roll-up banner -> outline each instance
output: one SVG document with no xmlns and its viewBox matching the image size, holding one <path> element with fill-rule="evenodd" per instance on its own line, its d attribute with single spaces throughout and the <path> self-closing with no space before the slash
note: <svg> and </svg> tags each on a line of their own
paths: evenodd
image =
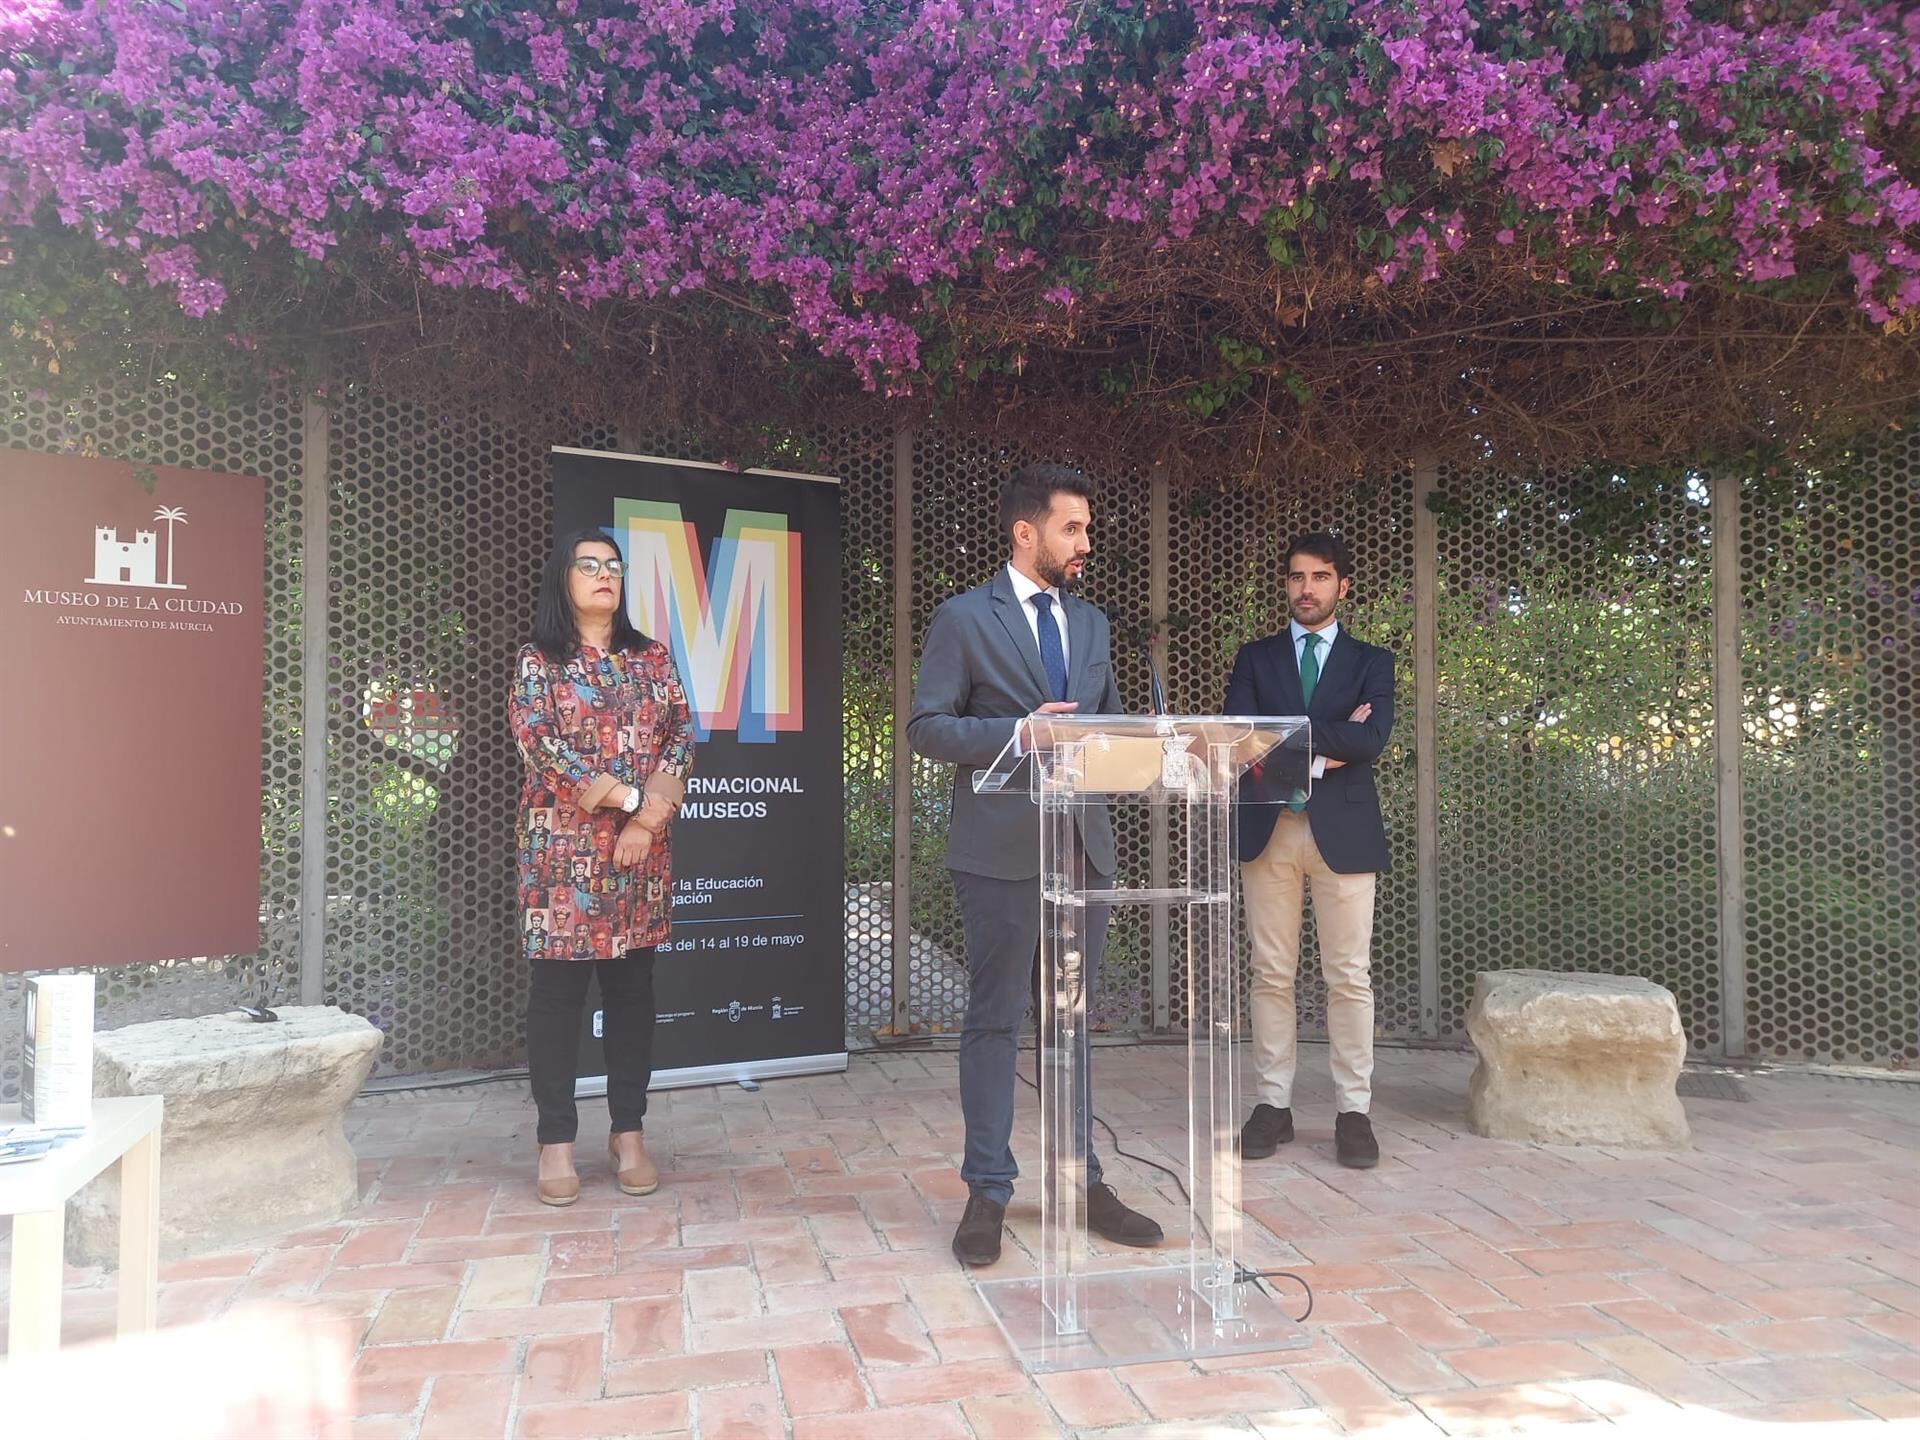
<svg viewBox="0 0 1920 1440">
<path fill-rule="evenodd" d="M 654 1088 L 844 1070 L 844 883 L 839 481 L 830 477 L 560 448 L 553 451 L 555 534 L 598 526 L 627 562 L 626 605 L 636 629 L 669 645 L 692 710 L 698 748 L 682 811 L 672 828 L 673 924 L 655 962 Z M 603 1093 L 605 1069 L 597 1007 L 584 1022 L 579 1094 Z"/>
</svg>

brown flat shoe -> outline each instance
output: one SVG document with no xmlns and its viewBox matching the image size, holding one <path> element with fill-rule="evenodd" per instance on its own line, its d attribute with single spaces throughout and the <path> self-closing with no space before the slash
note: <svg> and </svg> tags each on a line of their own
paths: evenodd
<svg viewBox="0 0 1920 1440">
<path fill-rule="evenodd" d="M 580 1189 L 578 1173 L 543 1179 L 536 1174 L 537 1197 L 544 1204 L 557 1207 L 569 1206 L 577 1201 Z"/>
<path fill-rule="evenodd" d="M 643 1196 L 653 1193 L 658 1187 L 658 1170 L 646 1152 L 643 1132 L 630 1132 L 640 1140 L 639 1162 L 630 1167 L 621 1169 L 615 1134 L 609 1136 L 608 1149 L 610 1158 L 615 1168 L 617 1185 L 623 1193 L 633 1196 Z"/>
</svg>

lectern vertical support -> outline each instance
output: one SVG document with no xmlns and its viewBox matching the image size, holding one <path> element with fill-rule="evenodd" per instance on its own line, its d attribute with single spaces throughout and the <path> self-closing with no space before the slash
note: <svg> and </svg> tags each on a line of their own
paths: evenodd
<svg viewBox="0 0 1920 1440">
<path fill-rule="evenodd" d="M 972 774 L 974 793 L 1036 807 L 1039 827 L 1038 1071 L 1040 1124 L 1039 1231 L 1033 1275 L 980 1276 L 980 1295 L 1024 1366 L 1034 1373 L 1289 1349 L 1309 1343 L 1302 1328 L 1240 1264 L 1239 1100 L 1235 1055 L 1238 1030 L 1234 818 L 1243 779 L 1262 797 L 1310 788 L 1311 728 L 1304 717 L 1150 717 L 1034 715 L 991 767 Z M 1185 1256 L 1133 1254 L 1118 1268 L 1093 1268 L 1087 1218 L 1092 1112 L 1087 1004 L 1109 910 L 1118 903 L 1179 907 L 1185 912 L 1188 1087 L 1187 1183 L 1189 1233 Z M 1142 885 L 1088 870 L 1085 836 L 1105 830 L 1109 808 L 1128 803 L 1158 807 L 1184 833 L 1165 874 Z M 1141 1207 L 1171 1208 L 1166 1191 Z"/>
<path fill-rule="evenodd" d="M 1208 755 L 1209 784 L 1192 792 L 1188 802 L 1188 888 L 1195 898 L 1188 906 L 1188 1126 L 1190 1189 L 1189 1269 L 1191 1289 L 1221 1321 L 1239 1318 L 1238 1237 L 1240 1196 L 1237 1133 L 1239 1114 L 1236 1054 L 1238 1019 L 1235 976 L 1233 805 L 1237 775 L 1230 746 L 1212 746 Z"/>
<path fill-rule="evenodd" d="M 1043 1305 L 1058 1336 L 1075 1335 L 1082 1331 L 1082 1278 L 1086 1269 L 1085 1193 L 1087 1184 L 1090 1047 L 1085 1002 L 1088 907 L 1085 901 L 1085 854 L 1077 830 L 1078 799 L 1065 771 L 1057 767 L 1041 784 L 1041 934 L 1038 977 L 1040 990 L 1038 1047 L 1042 1160 L 1040 1266 Z"/>
</svg>

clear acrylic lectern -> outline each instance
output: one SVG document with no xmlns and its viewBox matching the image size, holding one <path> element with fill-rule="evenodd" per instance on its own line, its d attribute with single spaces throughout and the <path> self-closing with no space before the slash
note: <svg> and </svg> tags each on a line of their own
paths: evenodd
<svg viewBox="0 0 1920 1440">
<path fill-rule="evenodd" d="M 1038 1275 L 980 1282 L 978 1290 L 1027 1370 L 1037 1373 L 1299 1347 L 1308 1335 L 1239 1263 L 1239 1102 L 1235 1056 L 1237 1033 L 1234 809 L 1247 771 L 1265 796 L 1281 798 L 1310 787 L 1311 731 L 1306 717 L 1266 718 L 1042 715 L 972 782 L 977 793 L 1017 793 L 1023 783 L 1036 805 L 1040 839 L 1042 921 L 1039 1036 L 1042 1167 Z M 1084 944 L 1090 906 L 1098 924 L 1116 904 L 1167 904 L 1184 910 L 1189 1078 L 1187 1157 L 1190 1233 L 1185 1259 L 1168 1264 L 1162 1251 L 1137 1252 L 1141 1265 L 1089 1272 L 1086 1217 L 1089 1039 Z M 1080 831 L 1082 812 L 1091 805 L 1166 807 L 1176 841 L 1164 883 L 1143 887 L 1090 888 Z"/>
</svg>

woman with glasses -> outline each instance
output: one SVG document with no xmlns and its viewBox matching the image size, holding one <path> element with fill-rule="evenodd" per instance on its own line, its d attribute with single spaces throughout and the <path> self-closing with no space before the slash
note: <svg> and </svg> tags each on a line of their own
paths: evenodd
<svg viewBox="0 0 1920 1440">
<path fill-rule="evenodd" d="M 653 982 L 654 948 L 667 938 L 671 905 L 670 828 L 695 751 L 689 709 L 670 652 L 635 629 L 623 600 L 624 565 L 615 546 L 598 530 L 583 530 L 559 542 L 542 575 L 532 643 L 522 648 L 508 710 L 525 769 L 518 810 L 519 886 L 523 947 L 531 966 L 527 1035 L 531 1087 L 538 1113 L 538 1198 L 549 1205 L 572 1205 L 580 1192 L 573 1154 L 578 1047 L 590 971 L 598 975 L 611 1125 L 609 1152 L 619 1188 L 629 1195 L 649 1194 L 659 1182 L 643 1138 L 655 1018 Z"/>
</svg>

